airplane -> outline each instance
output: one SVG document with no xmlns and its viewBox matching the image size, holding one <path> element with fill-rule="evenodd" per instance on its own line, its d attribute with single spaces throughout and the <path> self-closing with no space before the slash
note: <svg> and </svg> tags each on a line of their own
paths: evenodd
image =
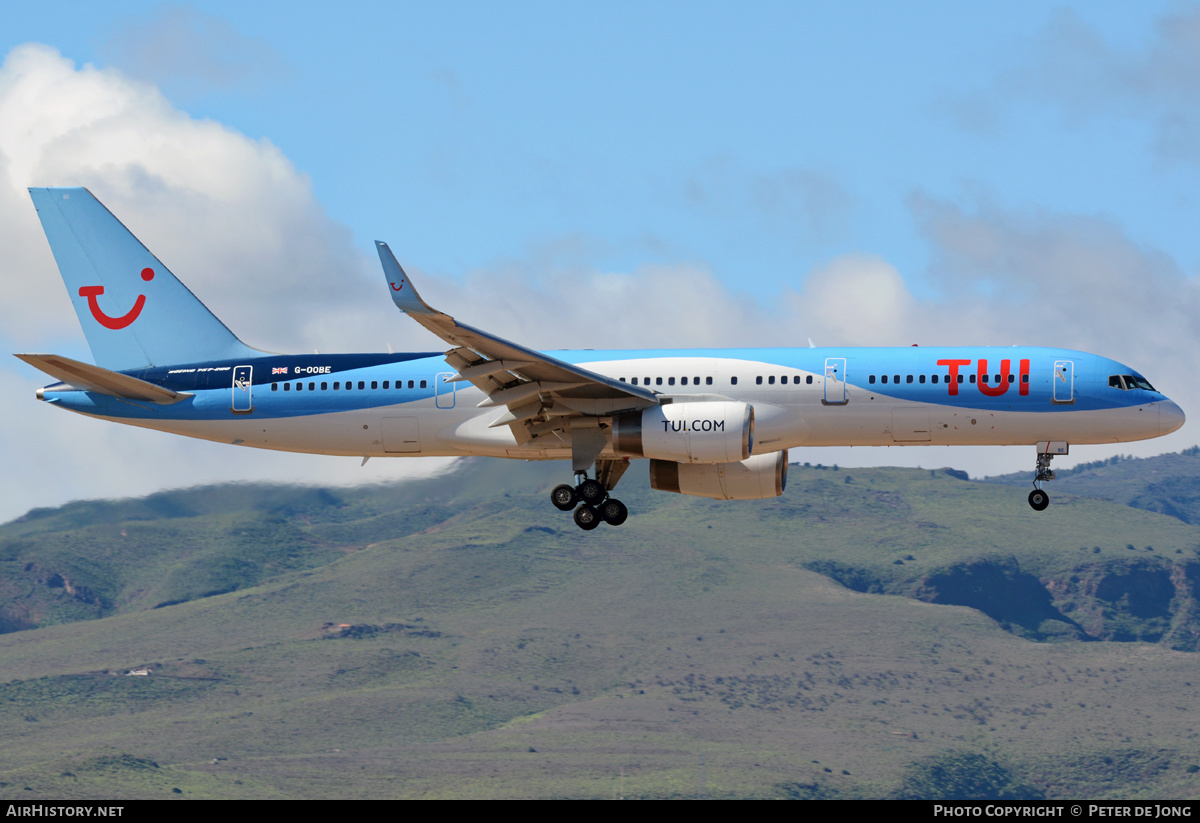
<svg viewBox="0 0 1200 823">
<path fill-rule="evenodd" d="M 724 500 L 772 498 L 785 491 L 789 449 L 821 446 L 1014 445 L 1034 447 L 1036 463 L 1029 505 L 1040 512 L 1050 504 L 1042 483 L 1053 479 L 1052 457 L 1069 453 L 1070 444 L 1118 443 L 1164 436 L 1184 425 L 1184 412 L 1135 370 L 1108 358 L 1071 350 L 1037 347 L 773 348 L 538 352 L 461 322 L 426 303 L 385 242 L 376 243 L 388 291 L 397 308 L 443 341 L 439 350 L 415 353 L 276 355 L 246 346 L 86 188 L 30 188 L 32 199 L 96 364 L 50 354 L 15 355 L 60 381 L 37 390 L 39 400 L 91 417 L 234 445 L 296 452 L 371 457 L 478 455 L 526 460 L 570 460 L 574 481 L 553 488 L 550 501 L 584 530 L 626 522 L 628 508 L 611 494 L 632 460 L 647 459 L 652 489 Z"/>
</svg>

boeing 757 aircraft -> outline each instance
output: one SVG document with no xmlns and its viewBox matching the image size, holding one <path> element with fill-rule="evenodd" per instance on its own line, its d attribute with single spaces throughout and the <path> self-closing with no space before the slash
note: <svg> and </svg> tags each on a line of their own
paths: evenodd
<svg viewBox="0 0 1200 823">
<path fill-rule="evenodd" d="M 1182 426 L 1185 414 L 1135 370 L 1110 359 L 1081 352 L 1037 347 L 776 348 L 538 352 L 458 321 L 426 304 L 386 244 L 376 243 L 388 291 L 397 307 L 444 342 L 439 351 L 397 354 L 273 355 L 247 347 L 85 188 L 34 188 L 31 195 L 96 364 L 45 354 L 16 355 L 62 382 L 39 389 L 36 396 L 52 405 L 102 419 L 240 446 L 346 456 L 479 455 L 527 460 L 570 459 L 575 482 L 554 488 L 550 501 L 585 530 L 624 523 L 629 511 L 612 493 L 632 459 L 647 459 L 653 489 L 720 499 L 770 498 L 785 491 L 789 449 L 818 446 L 946 445 L 1021 445 L 1034 448 L 1036 464 L 1029 504 L 1040 512 L 1050 503 L 1041 483 L 1054 478 L 1050 461 L 1074 444 L 1118 443 L 1162 436 Z"/>
</svg>

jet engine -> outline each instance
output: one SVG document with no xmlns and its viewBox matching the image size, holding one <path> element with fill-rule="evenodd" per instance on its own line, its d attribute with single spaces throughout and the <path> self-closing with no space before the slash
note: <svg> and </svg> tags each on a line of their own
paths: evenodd
<svg viewBox="0 0 1200 823">
<path fill-rule="evenodd" d="M 728 500 L 760 499 L 780 496 L 786 487 L 788 450 L 757 455 L 738 462 L 707 464 L 691 464 L 652 459 L 650 463 L 650 481 L 653 489 L 689 495 Z"/>
<path fill-rule="evenodd" d="M 612 433 L 613 447 L 618 454 L 637 457 L 646 457 L 681 463 L 724 463 L 747 459 L 752 452 L 754 415 L 752 406 L 741 402 L 714 401 L 710 402 L 672 403 L 614 417 Z"/>
</svg>

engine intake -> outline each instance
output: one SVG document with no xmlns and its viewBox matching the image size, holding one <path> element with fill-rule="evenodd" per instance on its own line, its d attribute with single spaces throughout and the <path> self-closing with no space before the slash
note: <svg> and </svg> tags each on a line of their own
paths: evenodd
<svg viewBox="0 0 1200 823">
<path fill-rule="evenodd" d="M 685 463 L 724 463 L 745 460 L 752 453 L 754 417 L 753 408 L 744 402 L 710 402 L 674 403 L 616 416 L 613 421 L 613 448 L 619 454 Z"/>
</svg>

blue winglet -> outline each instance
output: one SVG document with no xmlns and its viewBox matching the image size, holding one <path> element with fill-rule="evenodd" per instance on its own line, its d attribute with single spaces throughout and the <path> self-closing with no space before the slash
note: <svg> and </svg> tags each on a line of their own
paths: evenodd
<svg viewBox="0 0 1200 823">
<path fill-rule="evenodd" d="M 439 314 L 424 302 L 386 243 L 376 240 L 377 249 L 393 302 L 403 312 L 413 314 Z"/>
</svg>

